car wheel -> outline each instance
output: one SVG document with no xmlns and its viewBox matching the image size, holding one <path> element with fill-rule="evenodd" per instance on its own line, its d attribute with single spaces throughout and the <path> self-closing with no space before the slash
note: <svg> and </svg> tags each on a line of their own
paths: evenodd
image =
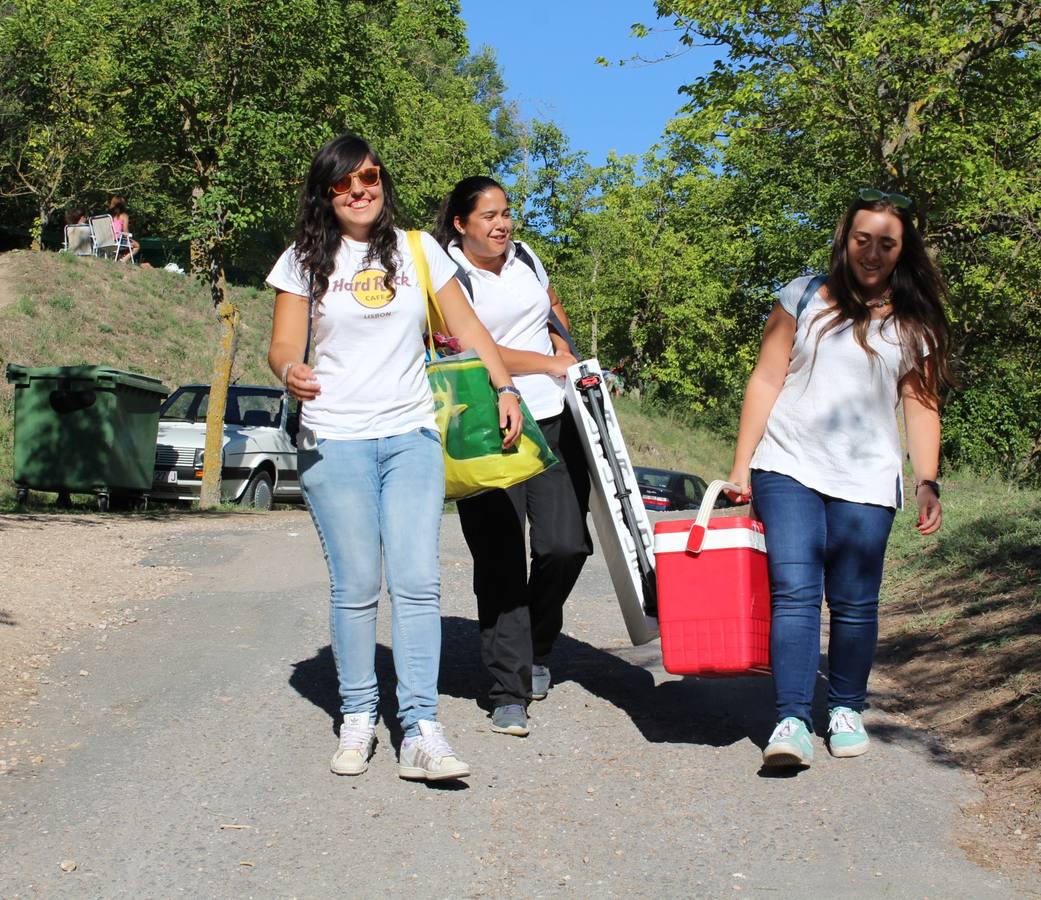
<svg viewBox="0 0 1041 900">
<path fill-rule="evenodd" d="M 258 471 L 252 477 L 242 497 L 241 504 L 262 510 L 271 510 L 273 501 L 273 485 L 270 475 L 265 471 Z"/>
</svg>

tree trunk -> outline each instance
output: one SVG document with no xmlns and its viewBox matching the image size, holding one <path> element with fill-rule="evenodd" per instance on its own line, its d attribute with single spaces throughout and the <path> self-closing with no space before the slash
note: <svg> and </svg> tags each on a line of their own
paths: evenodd
<svg viewBox="0 0 1041 900">
<path fill-rule="evenodd" d="M 239 311 L 226 297 L 224 271 L 222 261 L 222 247 L 218 242 L 209 248 L 209 282 L 221 330 L 220 341 L 214 363 L 207 413 L 204 470 L 200 498 L 200 508 L 209 509 L 219 505 L 221 498 L 221 470 L 224 420 L 226 403 L 237 346 L 239 322 Z"/>
<path fill-rule="evenodd" d="M 47 221 L 47 213 L 45 208 L 41 205 L 38 209 L 36 218 L 33 223 L 31 235 L 32 240 L 31 247 L 32 251 L 41 251 L 43 248 L 43 231 Z"/>
<path fill-rule="evenodd" d="M 598 357 L 598 347 L 597 343 L 598 337 L 598 315 L 597 310 L 593 309 L 591 316 L 591 327 L 590 350 L 591 356 L 595 358 Z"/>
</svg>

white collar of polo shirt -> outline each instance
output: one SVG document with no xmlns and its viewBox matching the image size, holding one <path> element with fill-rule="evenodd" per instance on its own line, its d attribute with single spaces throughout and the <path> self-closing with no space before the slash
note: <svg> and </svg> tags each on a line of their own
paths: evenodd
<svg viewBox="0 0 1041 900">
<path fill-rule="evenodd" d="M 469 273 L 478 273 L 487 277 L 501 277 L 501 273 L 497 274 L 476 266 L 470 259 L 465 256 L 458 238 L 455 238 L 448 246 L 449 255 Z M 503 265 L 503 271 L 516 260 L 516 250 L 517 242 L 512 238 L 508 241 L 506 258 Z"/>
</svg>

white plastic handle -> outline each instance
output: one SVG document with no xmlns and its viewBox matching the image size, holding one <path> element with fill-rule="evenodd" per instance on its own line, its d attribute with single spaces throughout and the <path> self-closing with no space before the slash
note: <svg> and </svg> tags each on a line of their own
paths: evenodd
<svg viewBox="0 0 1041 900">
<path fill-rule="evenodd" d="M 740 491 L 739 485 L 722 480 L 714 480 L 708 486 L 704 495 L 693 525 L 688 535 L 686 550 L 692 553 L 697 553 L 701 552 L 709 520 L 717 498 L 722 490 L 730 489 L 736 492 Z"/>
</svg>

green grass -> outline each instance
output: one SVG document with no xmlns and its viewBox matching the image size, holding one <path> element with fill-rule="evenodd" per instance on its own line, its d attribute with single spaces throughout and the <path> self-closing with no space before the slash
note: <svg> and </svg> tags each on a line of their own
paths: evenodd
<svg viewBox="0 0 1041 900">
<path fill-rule="evenodd" d="M 969 473 L 958 473 L 945 480 L 943 495 L 944 526 L 935 537 L 923 538 L 914 530 L 916 508 L 911 504 L 896 517 L 888 551 L 891 572 L 889 593 L 896 595 L 911 580 L 920 592 L 948 581 L 958 581 L 961 616 L 979 615 L 993 610 L 1001 595 L 1014 592 L 1032 603 L 1041 603 L 1041 491 L 1020 488 L 995 480 L 981 479 Z"/>
</svg>

